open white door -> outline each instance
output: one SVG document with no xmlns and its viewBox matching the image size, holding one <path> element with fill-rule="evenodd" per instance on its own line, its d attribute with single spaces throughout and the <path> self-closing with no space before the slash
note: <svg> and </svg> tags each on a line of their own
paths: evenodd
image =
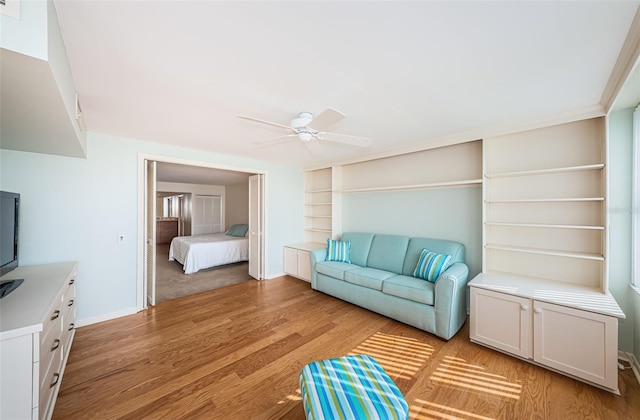
<svg viewBox="0 0 640 420">
<path fill-rule="evenodd" d="M 264 175 L 258 174 L 249 177 L 249 275 L 258 280 L 264 279 L 264 263 L 263 259 L 264 243 L 263 227 L 264 225 L 263 207 L 264 191 Z"/>
<path fill-rule="evenodd" d="M 156 262 L 156 167 L 156 161 L 145 160 L 146 165 L 145 178 L 145 205 L 146 215 L 145 238 L 146 242 L 145 251 L 145 270 L 147 305 L 155 306 L 155 298 L 156 274 L 155 270 Z"/>
</svg>

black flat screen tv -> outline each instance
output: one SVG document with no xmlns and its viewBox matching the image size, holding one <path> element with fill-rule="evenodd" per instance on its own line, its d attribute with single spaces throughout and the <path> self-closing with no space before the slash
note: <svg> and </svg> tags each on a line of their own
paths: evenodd
<svg viewBox="0 0 640 420">
<path fill-rule="evenodd" d="M 18 266 L 19 223 L 20 194 L 2 191 L 0 191 L 0 276 L 9 272 Z"/>
</svg>

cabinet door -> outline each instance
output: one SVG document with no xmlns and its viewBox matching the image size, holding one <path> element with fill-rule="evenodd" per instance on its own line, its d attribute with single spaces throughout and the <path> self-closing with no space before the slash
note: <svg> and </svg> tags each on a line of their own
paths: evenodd
<svg viewBox="0 0 640 420">
<path fill-rule="evenodd" d="M 531 300 L 503 293 L 495 292 L 475 287 L 471 287 L 470 339 L 472 340 L 523 358 L 530 358 L 532 353 L 531 338 Z"/>
<path fill-rule="evenodd" d="M 534 304 L 534 360 L 539 363 L 611 389 L 617 390 L 618 386 L 617 357 L 617 318 L 537 301 Z"/>
<path fill-rule="evenodd" d="M 311 282 L 310 254 L 308 251 L 298 250 L 297 261 L 298 274 L 298 278 L 307 281 Z"/>
<path fill-rule="evenodd" d="M 288 274 L 297 277 L 298 275 L 298 261 L 297 250 L 289 247 L 284 247 L 284 271 Z"/>
</svg>

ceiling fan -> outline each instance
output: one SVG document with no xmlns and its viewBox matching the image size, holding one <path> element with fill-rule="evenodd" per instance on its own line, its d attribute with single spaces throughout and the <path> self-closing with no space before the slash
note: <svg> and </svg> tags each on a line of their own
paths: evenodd
<svg viewBox="0 0 640 420">
<path fill-rule="evenodd" d="M 326 131 L 331 126 L 346 118 L 344 114 L 332 108 L 328 108 L 315 117 L 311 112 L 300 112 L 297 117 L 291 120 L 290 125 L 286 125 L 278 123 L 255 118 L 241 115 L 236 116 L 240 118 L 285 129 L 291 133 L 262 142 L 256 143 L 256 146 L 260 147 L 272 145 L 296 138 L 308 146 L 311 152 L 319 152 L 321 147 L 318 141 L 326 141 L 346 144 L 351 146 L 364 147 L 370 146 L 372 139 Z"/>
</svg>

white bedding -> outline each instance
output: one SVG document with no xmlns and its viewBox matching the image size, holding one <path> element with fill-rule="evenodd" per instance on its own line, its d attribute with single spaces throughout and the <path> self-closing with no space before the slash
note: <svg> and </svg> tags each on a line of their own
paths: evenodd
<svg viewBox="0 0 640 420">
<path fill-rule="evenodd" d="M 185 274 L 191 274 L 203 269 L 243 261 L 248 261 L 249 257 L 248 244 L 248 238 L 242 237 L 229 236 L 224 233 L 203 235 L 176 237 L 172 239 L 169 252 L 169 261 L 176 260 L 183 264 Z"/>
</svg>

